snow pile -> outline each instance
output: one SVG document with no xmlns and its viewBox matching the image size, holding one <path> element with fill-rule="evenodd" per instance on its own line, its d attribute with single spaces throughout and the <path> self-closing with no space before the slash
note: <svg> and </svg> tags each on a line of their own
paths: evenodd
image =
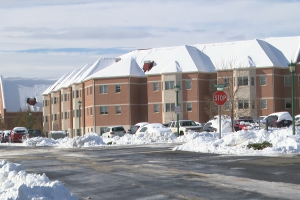
<svg viewBox="0 0 300 200">
<path fill-rule="evenodd" d="M 178 137 L 173 133 L 160 133 L 156 131 L 152 131 L 147 133 L 131 134 L 126 134 L 122 137 L 117 136 L 113 138 L 109 138 L 103 137 L 96 133 L 90 133 L 80 137 L 72 138 L 67 137 L 55 140 L 47 138 L 31 138 L 21 144 L 15 144 L 5 143 L 0 145 L 12 145 L 35 146 L 51 146 L 61 148 L 73 148 L 96 147 L 108 147 L 112 145 L 139 145 L 161 143 L 170 143 L 179 144 L 172 150 L 177 150 L 199 152 L 205 153 L 228 154 L 257 155 L 268 155 L 283 154 L 300 153 L 300 127 L 296 127 L 296 135 L 292 135 L 292 127 L 286 128 L 269 128 L 269 131 L 251 129 L 253 130 L 243 130 L 236 132 L 230 132 L 222 133 L 221 140 L 219 137 L 219 133 L 215 132 L 201 132 L 201 133 L 190 131 L 185 135 Z M 262 150 L 255 150 L 247 147 L 248 144 L 255 143 L 261 143 L 265 141 L 271 143 L 273 147 L 269 147 Z"/>
<path fill-rule="evenodd" d="M 107 143 L 111 142 L 112 144 L 123 145 L 138 145 L 142 144 L 159 143 L 171 143 L 175 141 L 177 137 L 172 133 L 166 133 L 150 132 L 152 133 L 134 134 L 126 134 L 122 137 L 116 136 L 118 137 L 110 138 L 104 138 L 104 141 Z"/>
<path fill-rule="evenodd" d="M 272 155 L 280 153 L 288 154 L 293 153 L 300 153 L 300 129 L 297 129 L 297 134 L 292 136 L 292 132 L 291 128 L 273 129 L 269 130 L 271 131 L 261 130 L 255 130 L 251 131 L 242 130 L 237 132 L 227 133 L 220 140 L 218 134 L 202 134 L 194 135 L 189 137 L 185 137 L 186 143 L 180 146 L 176 146 L 173 150 L 177 150 L 199 152 L 206 153 L 229 154 L 258 155 Z M 265 141 L 272 143 L 272 147 L 269 147 L 262 150 L 255 150 L 251 148 L 247 148 L 247 144 L 257 143 L 261 143 Z"/>
<path fill-rule="evenodd" d="M 81 147 L 100 146 L 107 145 L 103 140 L 101 136 L 95 133 L 90 133 L 83 136 L 78 136 L 75 138 L 70 138 L 68 137 L 62 138 L 55 140 L 51 138 L 36 137 L 27 139 L 23 144 L 25 146 L 53 146 L 63 148 L 72 148 Z"/>
<path fill-rule="evenodd" d="M 10 163 L 4 160 L 0 161 L 0 199 L 21 200 L 30 200 L 35 199 L 51 200 L 49 199 L 58 200 L 78 200 L 78 198 L 67 189 L 61 182 L 57 181 L 50 181 L 48 177 L 44 173 L 43 175 L 33 174 L 28 174 L 23 166 L 19 164 L 14 163 Z"/>
</svg>

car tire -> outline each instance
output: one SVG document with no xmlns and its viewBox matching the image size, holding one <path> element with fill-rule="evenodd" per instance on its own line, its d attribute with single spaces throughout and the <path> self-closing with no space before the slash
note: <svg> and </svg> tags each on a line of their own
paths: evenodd
<svg viewBox="0 0 300 200">
<path fill-rule="evenodd" d="M 179 136 L 184 135 L 184 132 L 182 131 L 181 130 L 179 135 L 181 135 Z"/>
</svg>

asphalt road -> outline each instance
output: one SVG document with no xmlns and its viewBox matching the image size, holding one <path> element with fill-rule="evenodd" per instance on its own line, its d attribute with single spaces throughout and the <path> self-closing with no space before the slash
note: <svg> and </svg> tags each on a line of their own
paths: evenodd
<svg viewBox="0 0 300 200">
<path fill-rule="evenodd" d="M 279 157 L 236 156 L 198 153 L 178 151 L 172 151 L 173 144 L 159 145 L 129 146 L 119 146 L 87 148 L 63 149 L 48 147 L 34 147 L 0 146 L 0 159 L 5 159 L 9 161 L 22 164 L 29 173 L 45 173 L 52 181 L 59 180 L 80 199 L 105 200 L 161 200 L 169 200 L 173 199 L 184 200 L 229 199 L 261 199 L 265 200 L 272 199 L 300 199 L 300 155 L 286 155 Z"/>
</svg>

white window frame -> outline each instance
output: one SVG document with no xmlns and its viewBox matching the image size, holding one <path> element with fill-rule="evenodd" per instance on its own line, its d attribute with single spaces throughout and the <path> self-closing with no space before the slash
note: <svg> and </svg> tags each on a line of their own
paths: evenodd
<svg viewBox="0 0 300 200">
<path fill-rule="evenodd" d="M 119 105 L 120 106 L 116 106 L 116 114 L 121 114 L 121 106 Z"/>
<path fill-rule="evenodd" d="M 100 106 L 100 115 L 108 115 L 108 106 Z"/>
<path fill-rule="evenodd" d="M 291 76 L 284 76 L 284 86 L 291 86 Z M 289 82 L 288 81 L 289 80 Z M 289 84 L 288 84 L 289 83 Z"/>
<path fill-rule="evenodd" d="M 192 88 L 192 81 L 191 80 L 187 80 L 185 81 L 186 85 L 186 90 L 191 90 Z"/>
<path fill-rule="evenodd" d="M 175 81 L 165 81 L 165 90 L 171 90 L 175 89 Z"/>
<path fill-rule="evenodd" d="M 165 106 L 165 112 L 174 112 L 175 110 L 175 103 L 166 103 Z"/>
<path fill-rule="evenodd" d="M 99 92 L 101 94 L 107 94 L 108 92 L 108 85 L 100 85 L 99 89 L 100 87 Z"/>
<path fill-rule="evenodd" d="M 187 102 L 186 105 L 186 111 L 188 112 L 192 112 L 192 103 L 191 102 Z"/>
<path fill-rule="evenodd" d="M 159 83 L 157 82 L 153 82 L 153 91 L 159 91 Z"/>
<path fill-rule="evenodd" d="M 291 99 L 285 99 L 285 109 L 291 109 L 292 105 L 291 104 L 292 104 Z M 289 103 L 290 105 L 290 107 L 287 107 L 287 103 Z"/>
<path fill-rule="evenodd" d="M 154 111 L 153 109 L 154 113 L 159 113 L 159 104 L 153 104 L 153 107 Z"/>
<path fill-rule="evenodd" d="M 261 99 L 260 103 L 261 101 L 260 105 L 261 104 L 260 108 L 261 106 L 261 109 L 267 109 L 267 99 Z"/>
<path fill-rule="evenodd" d="M 115 86 L 115 93 L 120 93 L 121 91 L 121 86 L 122 85 L 118 84 L 116 85 Z"/>
<path fill-rule="evenodd" d="M 248 86 L 249 84 L 249 77 L 248 76 L 245 76 L 241 77 L 237 77 L 237 85 L 240 86 Z M 245 82 L 247 79 L 247 84 L 245 84 Z M 241 83 L 240 85 L 240 81 L 241 79 Z"/>
<path fill-rule="evenodd" d="M 260 76 L 260 85 L 262 86 L 266 86 L 267 82 L 266 81 L 266 76 Z"/>
</svg>

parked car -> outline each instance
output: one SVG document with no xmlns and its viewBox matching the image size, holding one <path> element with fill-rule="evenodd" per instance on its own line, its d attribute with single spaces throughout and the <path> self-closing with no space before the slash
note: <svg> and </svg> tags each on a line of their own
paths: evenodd
<svg viewBox="0 0 300 200">
<path fill-rule="evenodd" d="M 157 134 L 155 135 L 160 136 L 160 134 L 165 133 L 172 133 L 171 129 L 167 127 L 162 124 L 158 123 L 153 123 L 145 125 L 139 129 L 136 133 L 136 135 L 145 134 Z"/>
<path fill-rule="evenodd" d="M 22 141 L 24 141 L 28 139 L 28 138 L 41 137 L 45 137 L 45 135 L 40 131 L 42 130 L 36 129 L 28 129 L 28 133 L 22 136 Z"/>
<path fill-rule="evenodd" d="M 12 130 L 3 130 L 5 131 L 1 131 L 0 139 L 1 143 L 5 143 L 8 142 L 8 138 L 11 131 Z"/>
<path fill-rule="evenodd" d="M 142 122 L 138 123 L 133 126 L 129 129 L 128 129 L 127 133 L 130 134 L 135 134 L 138 129 L 143 126 L 149 124 L 148 122 Z"/>
<path fill-rule="evenodd" d="M 252 127 L 252 126 L 254 123 L 253 119 L 251 118 L 241 118 L 243 119 L 238 119 L 234 120 L 233 125 L 235 131 L 243 130 L 247 130 Z"/>
<path fill-rule="evenodd" d="M 212 122 L 206 122 L 208 123 L 204 124 L 203 129 L 203 131 L 210 132 L 215 132 L 218 130 L 212 126 Z"/>
<path fill-rule="evenodd" d="M 48 138 L 58 139 L 63 138 L 67 136 L 68 136 L 67 132 L 63 131 L 50 131 L 48 135 Z"/>
<path fill-rule="evenodd" d="M 107 127 L 105 131 L 102 135 L 103 137 L 107 137 L 111 138 L 115 136 L 120 136 L 120 137 L 125 135 L 126 133 L 126 132 L 123 126 L 110 126 L 112 127 Z"/>
<path fill-rule="evenodd" d="M 278 113 L 273 113 L 269 115 L 263 120 L 261 120 L 260 125 L 263 129 L 264 128 L 266 127 L 266 123 L 268 122 L 268 126 L 273 127 L 281 128 L 282 127 L 287 127 L 291 125 L 292 123 L 292 118 L 289 112 L 276 112 Z"/>
<path fill-rule="evenodd" d="M 201 126 L 197 125 L 194 121 L 190 120 L 179 120 L 179 135 L 184 135 L 188 133 L 188 131 L 193 130 L 191 131 L 202 132 L 203 130 L 202 124 Z M 170 127 L 170 128 L 173 133 L 177 133 L 177 121 L 172 121 Z"/>
<path fill-rule="evenodd" d="M 8 142 L 12 143 L 17 142 L 22 142 L 22 138 L 25 134 L 29 133 L 28 132 L 27 128 L 23 127 L 17 127 L 13 128 L 9 135 L 8 140 Z"/>
<path fill-rule="evenodd" d="M 267 116 L 259 116 L 255 121 L 256 123 L 260 123 L 260 121 L 265 119 Z"/>
</svg>

